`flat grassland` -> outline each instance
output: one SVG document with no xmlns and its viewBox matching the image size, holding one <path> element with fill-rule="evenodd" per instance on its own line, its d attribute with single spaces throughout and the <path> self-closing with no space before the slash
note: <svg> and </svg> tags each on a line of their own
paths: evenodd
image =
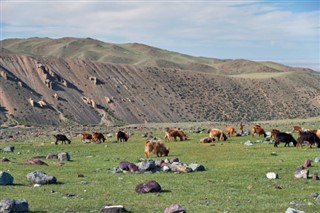
<svg viewBox="0 0 320 213">
<path fill-rule="evenodd" d="M 124 173 L 111 174 L 114 169 L 122 160 L 138 163 L 143 156 L 145 139 L 139 134 L 133 134 L 126 143 L 111 143 L 115 138 L 108 138 L 106 142 L 99 144 L 82 144 L 79 138 L 72 138 L 71 145 L 54 145 L 52 137 L 35 138 L 12 142 L 0 142 L 0 149 L 13 144 L 16 150 L 12 153 L 1 153 L 1 156 L 10 159 L 8 163 L 0 163 L 0 170 L 8 172 L 14 177 L 14 186 L 0 186 L 0 198 L 27 199 L 31 212 L 99 212 L 103 204 L 122 205 L 128 210 L 139 213 L 148 212 L 163 212 L 165 208 L 175 203 L 182 205 L 189 212 L 276 212 L 283 213 L 289 207 L 308 212 L 318 212 L 320 206 L 310 194 L 315 192 L 319 193 L 320 181 L 309 179 L 296 179 L 293 174 L 298 166 L 303 165 L 304 160 L 320 157 L 320 149 L 305 147 L 298 149 L 292 146 L 288 148 L 281 144 L 278 148 L 274 148 L 272 143 L 262 142 L 256 135 L 253 140 L 251 136 L 237 137 L 232 137 L 223 142 L 216 142 L 215 146 L 197 143 L 200 139 L 209 135 L 205 132 L 199 133 L 187 132 L 189 141 L 166 142 L 165 145 L 170 148 L 169 159 L 178 158 L 184 163 L 188 164 L 196 162 L 204 166 L 207 171 L 177 174 L 161 172 L 150 174 Z M 45 156 L 50 153 L 59 153 L 68 152 L 72 158 L 62 166 L 54 165 L 57 160 L 42 159 L 50 166 L 27 165 L 22 162 L 35 156 Z M 27 181 L 26 175 L 36 170 L 40 170 L 57 178 L 59 184 L 43 185 L 37 188 Z M 136 185 L 148 180 L 155 180 L 159 182 L 164 192 L 159 193 L 139 194 L 135 192 Z M 320 175 L 320 163 L 312 163 L 309 176 L 316 172 Z M 280 178 L 270 181 L 265 175 L 269 172 L 276 172 Z M 295 200 L 307 205 L 304 206 L 294 206 L 289 203 Z M 163 138 L 164 132 L 154 132 L 153 136 Z M 243 145 L 248 140 L 255 142 L 253 146 Z M 152 153 L 149 158 L 158 159 Z M 77 177 L 80 173 L 85 177 Z M 296 132 L 293 137 L 297 138 Z M 84 181 L 88 184 L 80 183 Z"/>
</svg>

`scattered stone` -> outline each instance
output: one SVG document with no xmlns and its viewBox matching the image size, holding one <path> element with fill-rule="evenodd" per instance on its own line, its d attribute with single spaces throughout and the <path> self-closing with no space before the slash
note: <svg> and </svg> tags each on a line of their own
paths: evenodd
<svg viewBox="0 0 320 213">
<path fill-rule="evenodd" d="M 274 184 L 271 186 L 275 189 L 282 189 L 282 187 L 280 185 Z"/>
<path fill-rule="evenodd" d="M 4 148 L 1 150 L 4 152 L 14 152 L 15 147 L 13 146 L 9 146 Z"/>
<path fill-rule="evenodd" d="M 298 170 L 302 170 L 305 169 L 303 165 L 299 166 L 295 169 L 298 171 Z"/>
<path fill-rule="evenodd" d="M 64 196 L 64 198 L 75 197 L 76 195 L 77 194 L 66 193 Z"/>
<path fill-rule="evenodd" d="M 316 198 L 316 202 L 319 203 L 320 203 L 320 195 Z"/>
<path fill-rule="evenodd" d="M 42 184 L 46 184 L 57 183 L 57 181 L 56 177 L 47 175 L 47 174 L 41 171 L 37 170 L 37 171 L 27 174 L 27 180 L 32 183 Z"/>
<path fill-rule="evenodd" d="M 152 160 L 148 160 L 140 162 L 137 164 L 137 165 L 140 171 L 152 171 L 155 167 L 155 162 Z"/>
<path fill-rule="evenodd" d="M 171 206 L 167 207 L 164 211 L 164 213 L 186 213 L 186 209 L 181 206 L 182 205 L 176 204 L 172 204 Z"/>
<path fill-rule="evenodd" d="M 313 197 L 317 198 L 319 195 L 318 193 L 311 193 L 310 196 Z"/>
<path fill-rule="evenodd" d="M 9 162 L 11 161 L 7 158 L 3 157 L 1 160 L 1 162 Z"/>
<path fill-rule="evenodd" d="M 193 170 L 191 171 L 205 171 L 205 167 L 202 165 L 196 163 L 192 163 L 187 166 Z"/>
<path fill-rule="evenodd" d="M 175 162 L 180 162 L 179 158 L 174 158 L 170 160 L 170 162 L 171 164 Z"/>
<path fill-rule="evenodd" d="M 170 167 L 171 171 L 181 173 L 187 173 L 192 172 L 192 169 L 189 167 L 180 163 L 175 163 L 170 165 L 172 166 Z"/>
<path fill-rule="evenodd" d="M 151 181 L 147 181 L 143 183 L 137 185 L 135 189 L 136 192 L 139 193 L 148 193 L 159 192 L 161 191 L 161 187 L 159 183 L 153 180 L 149 180 Z"/>
<path fill-rule="evenodd" d="M 128 165 L 129 167 L 130 162 L 126 161 L 121 161 L 119 165 L 119 168 L 122 170 L 128 171 L 129 170 Z"/>
<path fill-rule="evenodd" d="M 80 184 L 85 185 L 89 183 L 86 181 L 81 181 Z"/>
<path fill-rule="evenodd" d="M 48 164 L 38 159 L 32 159 L 24 161 L 24 163 L 28 164 L 39 165 L 43 165 L 48 166 Z"/>
<path fill-rule="evenodd" d="M 317 172 L 315 172 L 312 177 L 312 180 L 319 180 L 319 177 Z"/>
<path fill-rule="evenodd" d="M 305 170 L 297 170 L 294 174 L 295 177 L 298 178 L 302 178 L 307 179 L 308 178 L 309 170 L 307 169 L 303 169 Z"/>
<path fill-rule="evenodd" d="M 311 167 L 311 160 L 307 159 L 309 160 L 305 160 L 304 163 L 304 168 Z"/>
<path fill-rule="evenodd" d="M 131 162 L 128 166 L 128 170 L 131 172 L 139 172 L 139 167 L 136 165 L 132 163 Z"/>
<path fill-rule="evenodd" d="M 129 212 L 121 205 L 105 205 L 107 206 L 103 206 L 100 210 L 100 212 L 105 213 L 122 213 Z"/>
<path fill-rule="evenodd" d="M 28 202 L 24 199 L 20 200 L 10 199 L 2 199 L 4 200 L 0 200 L 0 212 L 29 212 L 29 207 Z"/>
<path fill-rule="evenodd" d="M 46 157 L 46 159 L 58 159 L 58 155 L 56 154 L 48 154 Z"/>
<path fill-rule="evenodd" d="M 289 207 L 289 209 L 288 207 L 285 213 L 306 213 L 303 211 L 297 210 Z"/>
<path fill-rule="evenodd" d="M 291 201 L 290 204 L 296 206 L 306 206 L 307 204 L 299 202 L 300 201 L 293 200 L 295 201 Z"/>
<path fill-rule="evenodd" d="M 272 152 L 271 155 L 273 156 L 277 156 L 277 153 L 276 152 Z"/>
<path fill-rule="evenodd" d="M 70 161 L 70 156 L 68 152 L 63 152 L 65 153 L 59 153 L 58 155 L 58 159 L 61 161 Z"/>
<path fill-rule="evenodd" d="M 316 157 L 314 161 L 315 163 L 319 163 L 320 161 L 320 157 Z"/>
<path fill-rule="evenodd" d="M 82 177 L 81 178 L 85 176 L 82 174 L 78 174 L 78 177 Z"/>
<path fill-rule="evenodd" d="M 59 162 L 54 162 L 52 163 L 59 166 L 63 166 L 65 163 L 61 161 L 57 161 Z"/>
<path fill-rule="evenodd" d="M 13 176 L 10 174 L 6 172 L 0 171 L 0 185 L 12 185 L 14 180 Z"/>
<path fill-rule="evenodd" d="M 268 179 L 277 179 L 278 177 L 278 175 L 276 173 L 272 172 L 268 172 L 266 175 Z"/>
<path fill-rule="evenodd" d="M 247 141 L 243 144 L 249 146 L 254 145 L 253 142 L 252 142 L 249 140 Z"/>
<path fill-rule="evenodd" d="M 41 187 L 41 184 L 34 184 L 34 187 Z"/>
</svg>

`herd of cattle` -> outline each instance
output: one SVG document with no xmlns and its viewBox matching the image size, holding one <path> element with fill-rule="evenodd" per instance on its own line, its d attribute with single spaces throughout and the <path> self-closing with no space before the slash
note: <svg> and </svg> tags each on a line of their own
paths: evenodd
<svg viewBox="0 0 320 213">
<path fill-rule="evenodd" d="M 288 146 L 292 142 L 294 146 L 298 148 L 300 146 L 302 149 L 302 144 L 306 142 L 311 148 L 316 145 L 320 149 L 320 129 L 307 131 L 298 126 L 293 126 L 292 131 L 298 131 L 298 136 L 297 141 L 290 133 L 282 132 L 276 129 L 272 129 L 269 134 L 270 138 L 274 140 L 274 147 L 278 147 L 281 142 L 285 143 L 285 147 Z M 228 137 L 237 136 L 242 136 L 245 134 L 244 132 L 242 123 L 240 123 L 239 127 L 237 132 L 232 126 L 226 126 L 225 132 L 220 129 L 214 128 L 208 130 L 209 136 L 200 140 L 200 143 L 213 143 L 217 140 L 226 141 Z M 169 149 L 165 147 L 164 143 L 162 141 L 155 138 L 150 138 L 145 141 L 145 150 L 144 154 L 147 159 L 150 153 L 156 154 L 159 157 L 168 156 L 169 152 Z M 188 137 L 184 131 L 180 129 L 170 128 L 166 128 L 165 131 L 164 141 L 167 142 L 172 140 L 177 141 L 177 137 L 182 141 L 188 140 Z M 86 133 L 82 133 L 81 140 L 84 143 L 92 142 L 97 143 L 105 142 L 106 139 L 102 133 L 96 132 L 91 133 L 93 134 Z M 256 135 L 263 136 L 265 139 L 268 135 L 267 133 L 260 125 L 254 124 L 251 130 L 252 138 Z M 126 132 L 118 130 L 115 134 L 116 138 L 116 142 L 128 142 L 129 136 Z M 71 142 L 64 134 L 54 135 L 56 139 L 55 144 L 58 144 L 58 140 L 59 141 L 70 144 Z M 250 134 L 248 131 L 246 134 Z"/>
</svg>

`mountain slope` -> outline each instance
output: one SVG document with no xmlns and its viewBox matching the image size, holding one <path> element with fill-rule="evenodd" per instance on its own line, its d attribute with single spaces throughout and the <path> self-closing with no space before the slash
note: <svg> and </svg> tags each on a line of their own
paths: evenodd
<svg viewBox="0 0 320 213">
<path fill-rule="evenodd" d="M 100 56 L 96 59 L 86 59 L 84 53 L 88 53 L 86 42 L 103 45 L 96 40 L 80 39 L 72 51 L 55 51 L 63 46 L 58 41 L 50 39 L 32 39 L 31 43 L 21 40 L 8 40 L 3 47 L 8 51 L 2 51 L 0 59 L 0 123 L 14 122 L 19 123 L 56 124 L 63 122 L 73 122 L 83 124 L 96 124 L 119 125 L 127 123 L 161 122 L 214 121 L 248 121 L 278 119 L 301 118 L 320 116 L 320 74 L 309 70 L 292 68 L 271 62 L 256 63 L 245 60 L 236 60 L 228 61 L 212 59 L 212 64 L 219 64 L 226 63 L 226 67 L 220 69 L 219 66 L 209 71 L 207 67 L 202 65 L 186 69 L 178 68 L 174 65 L 166 64 L 173 67 L 137 65 L 136 63 L 120 64 L 103 62 Z M 161 58 L 172 58 L 176 54 L 182 58 L 182 54 L 161 51 Z M 140 48 L 140 52 L 151 47 L 138 44 L 126 44 Z M 40 52 L 48 52 L 50 48 L 51 54 L 61 54 L 55 55 L 39 56 Z M 155 50 L 152 60 L 159 60 L 159 53 Z M 198 58 L 197 64 L 208 59 Z M 108 49 L 102 51 L 104 56 L 108 54 Z M 223 69 L 230 70 L 225 74 L 215 74 L 224 73 Z M 116 51 L 127 51 L 127 47 Z M 173 62 L 182 66 L 179 60 Z M 47 105 L 41 107 L 41 100 Z M 191 62 L 192 56 L 186 56 Z M 69 38 L 74 42 L 78 39 Z M 34 101 L 32 106 L 30 98 Z M 51 43 L 55 43 L 55 49 Z"/>
</svg>

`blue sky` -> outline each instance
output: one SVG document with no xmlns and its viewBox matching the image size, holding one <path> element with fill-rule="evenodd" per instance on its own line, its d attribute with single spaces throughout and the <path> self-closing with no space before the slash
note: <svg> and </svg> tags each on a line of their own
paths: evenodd
<svg viewBox="0 0 320 213">
<path fill-rule="evenodd" d="M 11 38 L 48 37 L 52 38 L 71 37 L 77 37 L 84 38 L 89 37 L 107 42 L 118 43 L 138 42 L 160 48 L 196 56 L 203 56 L 224 59 L 237 59 L 241 58 L 260 61 L 273 61 L 293 66 L 309 67 L 320 72 L 320 0 L 222 0 L 164 1 L 142 1 L 74 0 L 35 0 L 31 1 L 23 0 L 1 0 L 1 40 Z"/>
</svg>

